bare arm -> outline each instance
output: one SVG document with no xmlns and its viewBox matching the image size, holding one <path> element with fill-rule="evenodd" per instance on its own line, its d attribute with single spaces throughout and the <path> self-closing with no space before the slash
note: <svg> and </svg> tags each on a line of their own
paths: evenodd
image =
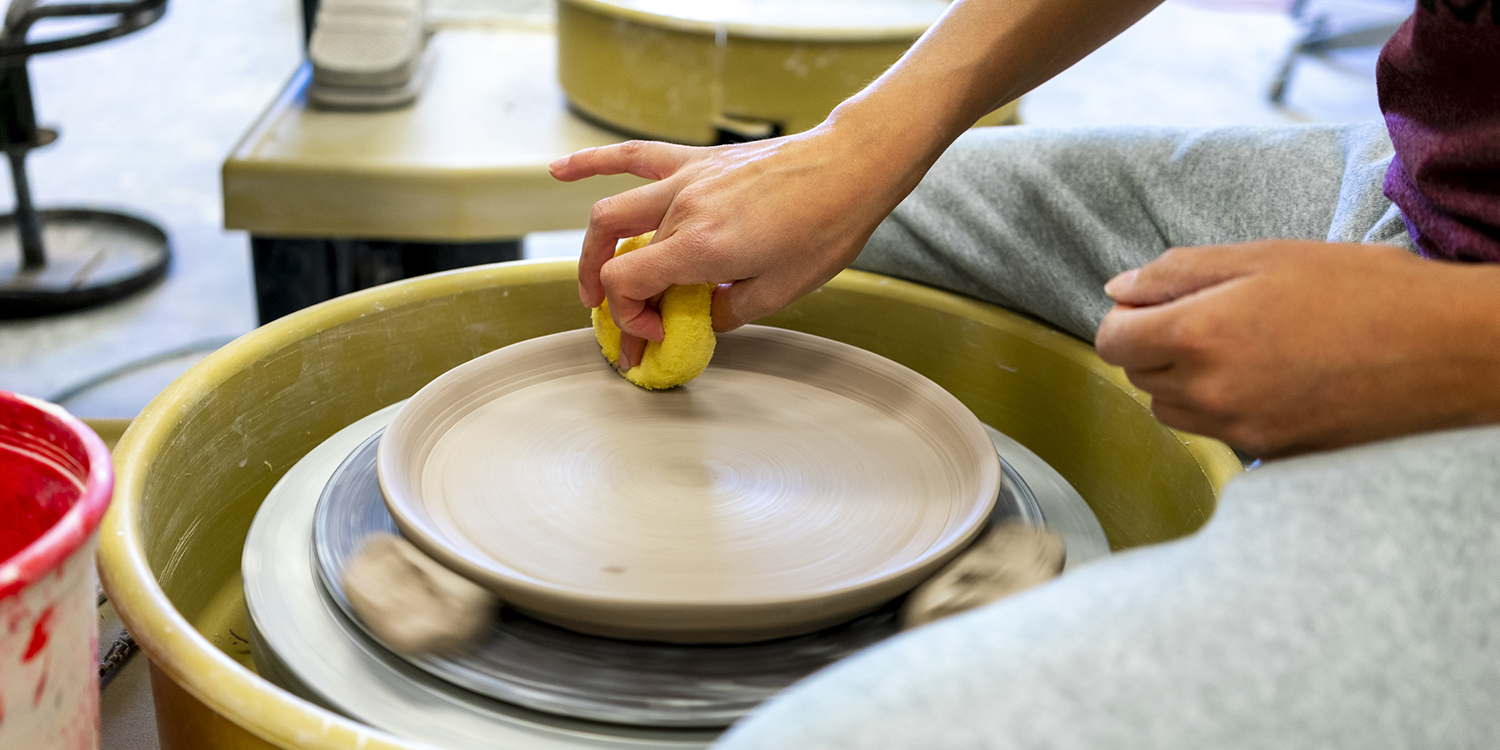
<svg viewBox="0 0 1500 750">
<path fill-rule="evenodd" d="M 626 337 L 627 365 L 637 361 L 644 338 L 661 339 L 661 320 L 647 302 L 671 284 L 721 283 L 713 304 L 715 328 L 726 331 L 775 311 L 822 284 L 853 260 L 877 225 L 916 185 L 946 147 L 981 116 L 1044 82 L 1135 22 L 1161 0 L 959 0 L 899 62 L 867 88 L 838 107 L 822 125 L 808 132 L 766 141 L 705 149 L 639 141 L 578 152 L 551 165 L 554 177 L 569 181 L 601 174 L 630 173 L 658 181 L 597 203 L 586 234 L 580 265 L 580 298 L 587 307 L 605 300 Z M 653 245 L 617 259 L 611 259 L 617 239 L 656 229 Z"/>
</svg>

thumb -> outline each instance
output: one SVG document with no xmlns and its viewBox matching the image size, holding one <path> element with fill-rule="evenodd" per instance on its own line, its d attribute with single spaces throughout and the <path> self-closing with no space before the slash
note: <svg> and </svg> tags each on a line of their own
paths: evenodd
<svg viewBox="0 0 1500 750">
<path fill-rule="evenodd" d="M 1238 247 L 1205 246 L 1172 249 L 1141 268 L 1127 271 L 1112 278 L 1104 287 L 1105 293 L 1118 304 L 1138 307 L 1162 304 L 1248 274 L 1255 270 L 1253 255 Z"/>
<path fill-rule="evenodd" d="M 780 299 L 774 284 L 767 282 L 762 276 L 719 285 L 714 292 L 712 302 L 713 329 L 718 332 L 730 331 L 768 315 L 786 305 L 790 300 Z"/>
</svg>

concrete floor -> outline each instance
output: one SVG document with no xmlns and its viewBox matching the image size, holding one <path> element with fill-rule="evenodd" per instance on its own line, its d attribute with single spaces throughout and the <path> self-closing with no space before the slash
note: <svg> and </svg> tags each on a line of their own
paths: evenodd
<svg viewBox="0 0 1500 750">
<path fill-rule="evenodd" d="M 124 208 L 158 220 L 172 236 L 176 257 L 168 280 L 150 292 L 106 308 L 32 321 L 0 322 L 0 387 L 49 399 L 136 359 L 180 349 L 211 348 L 255 325 L 246 235 L 222 230 L 218 172 L 220 160 L 297 65 L 300 55 L 300 12 L 295 0 L 217 0 L 211 3 L 175 2 L 164 20 L 141 33 L 103 45 L 38 58 L 31 63 L 38 109 L 43 123 L 60 126 L 62 138 L 29 161 L 38 206 L 101 205 Z M 1023 115 L 1027 122 L 1048 125 L 1217 125 L 1376 118 L 1372 51 L 1347 53 L 1335 61 L 1305 60 L 1299 64 L 1285 109 L 1269 105 L 1265 94 L 1298 31 L 1281 0 L 1177 0 L 1166 4 L 1118 39 L 1024 99 Z M 130 417 L 202 353 L 185 353 L 76 394 L 65 405 L 85 417 Z M 556 232 L 528 237 L 527 251 L 532 257 L 576 255 L 579 232 Z M 486 0 L 447 0 L 457 12 L 483 12 Z M 1388 5 L 1390 0 L 1366 0 L 1355 5 Z M 5 180 L 0 205 L 10 200 Z"/>
<path fill-rule="evenodd" d="M 146 293 L 110 307 L 40 320 L 0 322 L 0 388 L 51 399 L 76 391 L 64 404 L 83 417 L 130 417 L 207 350 L 249 330 L 256 324 L 246 235 L 222 230 L 218 166 L 226 153 L 299 63 L 301 54 L 300 8 L 295 0 L 176 1 L 163 21 L 141 33 L 103 45 L 39 58 L 30 67 L 42 123 L 61 127 L 62 139 L 30 159 L 34 195 L 39 206 L 94 205 L 122 208 L 155 219 L 171 234 L 177 256 L 167 281 Z M 1269 105 L 1266 93 L 1299 29 L 1286 14 L 1287 0 L 1172 0 L 1115 41 L 1024 99 L 1023 119 L 1042 125 L 1166 125 L 1199 126 L 1353 120 L 1377 117 L 1371 50 L 1299 63 L 1285 109 Z M 156 745 L 143 659 L 134 659 L 103 696 L 104 747 L 108 750 L 152 750 Z M 532 258 L 576 255 L 581 231 L 529 235 L 525 249 Z M 482 14 L 496 2 L 545 13 L 545 0 L 433 0 L 449 17 Z M 1402 7 L 1404 0 L 1321 0 L 1352 7 L 1355 15 Z M 154 360 L 90 389 L 75 387 L 148 356 Z M 104 607 L 101 611 L 101 645 L 107 644 L 120 626 Z M 11 200 L 8 180 L 0 180 L 0 206 Z"/>
<path fill-rule="evenodd" d="M 127 210 L 155 220 L 170 234 L 176 255 L 167 281 L 146 293 L 108 307 L 38 320 L 0 323 L 0 387 L 47 399 L 97 374 L 136 359 L 195 342 L 222 340 L 248 331 L 256 324 L 245 235 L 222 231 L 218 167 L 226 152 L 298 64 L 301 51 L 299 8 L 292 0 L 218 0 L 171 3 L 166 18 L 148 29 L 112 42 L 37 58 L 30 65 L 39 120 L 62 131 L 59 141 L 28 159 L 37 206 L 99 205 Z M 148 371 L 100 389 L 66 405 L 86 417 L 130 417 L 184 367 Z M 8 179 L 0 205 L 12 201 Z"/>
</svg>

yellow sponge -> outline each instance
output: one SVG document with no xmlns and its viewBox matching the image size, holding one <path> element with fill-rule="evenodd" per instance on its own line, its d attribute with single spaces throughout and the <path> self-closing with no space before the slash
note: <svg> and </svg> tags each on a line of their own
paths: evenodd
<svg viewBox="0 0 1500 750">
<path fill-rule="evenodd" d="M 663 342 L 648 341 L 640 362 L 622 374 L 629 382 L 651 390 L 669 389 L 686 383 L 703 372 L 712 357 L 716 342 L 711 320 L 712 283 L 670 286 L 661 297 L 659 306 L 664 332 Z M 592 323 L 603 354 L 618 369 L 621 332 L 612 319 L 607 301 L 592 310 Z M 621 241 L 616 251 L 616 257 L 648 245 L 655 232 L 652 232 Z"/>
</svg>

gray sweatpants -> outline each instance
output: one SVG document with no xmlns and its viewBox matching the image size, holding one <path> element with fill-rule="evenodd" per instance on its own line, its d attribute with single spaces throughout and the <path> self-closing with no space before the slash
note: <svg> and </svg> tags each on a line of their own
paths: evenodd
<svg viewBox="0 0 1500 750">
<path fill-rule="evenodd" d="M 1500 426 L 1432 433 L 1270 463 L 1231 482 L 1207 526 L 1184 540 L 1123 553 L 996 604 L 899 636 L 807 679 L 737 725 L 720 743 L 724 750 L 1023 748 L 1360 748 L 1489 748 L 1500 746 Z M 1151 260 L 1168 247 L 1279 237 L 1410 244 L 1398 213 L 1380 192 L 1391 149 L 1382 127 L 1372 126 L 1170 131 L 1065 132 L 1018 128 L 977 131 L 962 138 L 877 232 L 855 266 L 939 286 L 1034 314 L 1090 340 L 1109 304 L 1100 287 L 1113 275 Z"/>
</svg>

